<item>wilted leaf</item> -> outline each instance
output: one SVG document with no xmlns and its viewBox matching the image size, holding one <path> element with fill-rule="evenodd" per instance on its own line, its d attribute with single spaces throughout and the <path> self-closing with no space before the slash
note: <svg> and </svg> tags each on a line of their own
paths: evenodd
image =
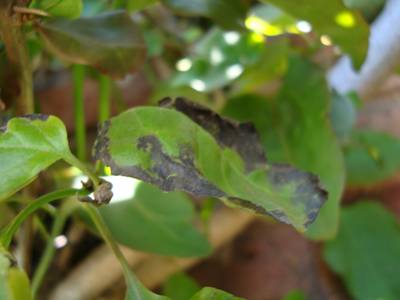
<svg viewBox="0 0 400 300">
<path fill-rule="evenodd" d="M 297 170 L 285 165 L 268 165 L 257 135 L 252 125 L 246 123 L 240 124 L 224 119 L 206 108 L 178 98 L 177 100 L 165 99 L 161 104 L 175 109 L 151 107 L 138 107 L 125 112 L 105 123 L 101 129 L 95 145 L 95 157 L 110 166 L 113 174 L 135 177 L 158 186 L 165 191 L 182 190 L 198 196 L 207 196 L 221 198 L 231 205 L 243 207 L 262 214 L 268 214 L 283 222 L 291 224 L 302 231 L 313 222 L 326 198 L 326 193 L 319 185 L 318 178 L 312 174 Z"/>
<path fill-rule="evenodd" d="M 186 300 L 190 299 L 194 295 L 201 289 L 197 282 L 187 275 L 183 273 L 177 273 L 172 276 L 164 283 L 163 290 L 163 294 L 170 298 L 174 300 Z"/>
<path fill-rule="evenodd" d="M 205 237 L 193 225 L 194 213 L 194 209 L 190 200 L 185 194 L 177 192 L 171 193 L 166 193 L 162 192 L 157 188 L 141 182 L 136 189 L 134 197 L 125 201 L 119 201 L 100 208 L 100 212 L 114 237 L 118 242 L 138 250 L 173 256 L 202 256 L 210 253 L 211 247 Z"/>
<path fill-rule="evenodd" d="M 111 75 L 115 77 L 122 77 L 127 73 L 135 71 L 144 63 L 146 55 L 146 50 L 140 32 L 127 13 L 121 11 L 117 11 L 90 18 L 82 18 L 73 20 L 61 19 L 53 19 L 39 24 L 36 28 L 44 40 L 47 47 L 51 51 L 56 55 L 68 62 L 93 66 L 103 72 Z"/>
<path fill-rule="evenodd" d="M 271 3 L 283 9 L 290 14 L 299 19 L 309 21 L 316 33 L 328 35 L 332 40 L 336 44 L 346 53 L 352 58 L 353 63 L 356 68 L 360 68 L 365 59 L 368 48 L 369 28 L 367 24 L 358 12 L 349 9 L 339 0 L 322 1 L 318 0 L 302 0 L 294 2 L 290 0 L 263 0 L 261 1 Z"/>
<path fill-rule="evenodd" d="M 325 258 L 332 269 L 342 277 L 353 298 L 357 300 L 376 299 L 395 300 L 400 299 L 400 278 L 399 274 L 400 266 L 400 229 L 399 224 L 394 216 L 377 203 L 371 202 L 361 202 L 342 210 L 341 219 L 341 226 L 338 235 L 336 239 L 326 244 L 325 249 Z"/>
<path fill-rule="evenodd" d="M 339 203 L 344 183 L 344 164 L 341 150 L 329 122 L 329 108 L 330 96 L 323 72 L 311 64 L 299 58 L 291 58 L 288 71 L 281 90 L 277 98 L 269 100 L 261 97 L 245 95 L 229 101 L 225 114 L 243 121 L 253 121 L 261 134 L 264 147 L 268 150 L 268 157 L 274 162 L 283 162 L 292 164 L 300 168 L 317 174 L 329 193 L 328 201 L 322 208 L 319 216 L 308 232 L 311 238 L 326 239 L 334 237 L 338 224 Z"/>
<path fill-rule="evenodd" d="M 57 117 L 37 114 L 23 117 L 13 118 L 0 125 L 0 171 L 7 176 L 1 176 L 0 181 L 0 201 L 11 195 L 33 180 L 36 175 L 59 159 L 63 158 L 68 160 L 71 155 L 67 139 L 67 134 L 63 123 Z"/>
<path fill-rule="evenodd" d="M 244 20 L 248 7 L 248 6 L 244 1 L 238 0 L 193 0 L 189 1 L 185 0 L 162 0 L 163 3 L 177 13 L 190 16 L 201 16 L 208 17 L 221 26 L 227 29 L 239 29 L 244 28 Z"/>
<path fill-rule="evenodd" d="M 52 16 L 57 17 L 76 18 L 80 16 L 82 12 L 83 6 L 82 0 L 34 0 L 30 5 L 31 7 L 45 11 Z"/>
<path fill-rule="evenodd" d="M 349 184 L 358 185 L 369 184 L 381 181 L 386 179 L 393 175 L 400 170 L 400 139 L 389 135 L 387 133 L 364 130 L 358 130 L 352 133 L 350 141 L 346 146 L 344 151 L 347 171 L 347 180 Z"/>
<path fill-rule="evenodd" d="M 207 288 L 204 288 L 191 298 L 190 300 L 245 300 L 242 298 L 236 297 L 226 292 L 213 288 L 205 287 Z"/>
</svg>

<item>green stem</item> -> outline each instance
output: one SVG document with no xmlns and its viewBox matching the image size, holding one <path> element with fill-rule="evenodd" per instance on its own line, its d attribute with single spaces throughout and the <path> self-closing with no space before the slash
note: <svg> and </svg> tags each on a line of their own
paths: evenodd
<svg viewBox="0 0 400 300">
<path fill-rule="evenodd" d="M 70 155 L 64 157 L 63 159 L 68 163 L 76 167 L 81 170 L 84 174 L 88 176 L 95 186 L 96 187 L 100 184 L 100 180 L 98 176 L 93 172 L 80 160 L 71 153 Z"/>
<path fill-rule="evenodd" d="M 130 287 L 134 289 L 134 294 L 137 295 L 137 299 L 141 299 L 140 294 L 141 285 L 130 269 L 127 261 L 120 249 L 114 240 L 111 233 L 106 225 L 103 220 L 101 216 L 96 208 L 89 204 L 85 204 L 85 209 L 86 207 L 88 213 L 95 225 L 97 229 L 107 244 L 111 249 L 113 253 L 118 260 L 121 266 L 126 280 Z"/>
<path fill-rule="evenodd" d="M 99 118 L 99 122 L 103 122 L 110 118 L 110 112 L 111 104 L 110 106 L 111 90 L 111 81 L 109 77 L 105 75 L 100 75 L 99 82 L 99 115 L 98 120 Z"/>
<path fill-rule="evenodd" d="M 86 157 L 86 134 L 85 121 L 84 98 L 84 91 L 85 71 L 85 67 L 81 65 L 74 65 L 72 68 L 73 90 L 74 109 L 75 125 L 75 134 L 76 142 L 77 156 L 80 160 L 85 161 Z"/>
<path fill-rule="evenodd" d="M 46 274 L 46 273 L 53 258 L 56 250 L 54 246 L 54 241 L 56 238 L 62 231 L 66 221 L 76 207 L 77 203 L 74 201 L 73 203 L 66 201 L 68 202 L 64 202 L 54 220 L 50 236 L 48 237 L 46 247 L 42 255 L 38 266 L 33 277 L 32 282 L 32 292 L 34 296 L 36 295 Z"/>
<path fill-rule="evenodd" d="M 91 192 L 84 190 L 70 189 L 61 190 L 49 193 L 40 197 L 34 201 L 30 202 L 1 233 L 0 238 L 0 242 L 5 248 L 9 247 L 13 237 L 22 223 L 31 215 L 43 206 L 56 200 L 74 196 L 86 196 Z"/>
</svg>

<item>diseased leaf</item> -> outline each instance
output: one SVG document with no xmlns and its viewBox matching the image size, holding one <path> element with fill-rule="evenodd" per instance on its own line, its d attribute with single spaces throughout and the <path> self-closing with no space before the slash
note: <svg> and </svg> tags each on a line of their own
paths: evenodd
<svg viewBox="0 0 400 300">
<path fill-rule="evenodd" d="M 81 15 L 83 8 L 83 4 L 82 0 L 34 0 L 30 5 L 30 7 L 42 10 L 48 12 L 52 16 L 56 17 L 77 18 Z"/>
<path fill-rule="evenodd" d="M 0 125 L 0 171 L 8 176 L 0 176 L 0 201 L 8 197 L 32 181 L 37 174 L 61 158 L 68 160 L 72 154 L 70 152 L 68 143 L 66 130 L 62 121 L 53 116 L 49 116 L 38 114 L 23 117 L 13 118 Z"/>
<path fill-rule="evenodd" d="M 207 288 L 204 288 L 191 298 L 190 300 L 245 300 L 242 298 L 236 297 L 226 292 L 213 288 L 205 287 Z"/>
<path fill-rule="evenodd" d="M 357 11 L 350 10 L 339 0 L 322 1 L 318 0 L 302 0 L 294 2 L 290 0 L 263 0 L 261 1 L 271 3 L 281 8 L 298 19 L 305 20 L 311 23 L 315 31 L 320 34 L 328 35 L 332 40 L 336 44 L 346 53 L 351 57 L 353 64 L 357 69 L 360 68 L 365 59 L 367 53 L 368 47 L 369 29 L 368 25 Z"/>
<path fill-rule="evenodd" d="M 189 1 L 185 0 L 161 0 L 165 5 L 173 10 L 177 13 L 190 16 L 201 16 L 208 17 L 221 26 L 227 29 L 240 29 L 244 28 L 244 20 L 248 7 L 248 6 L 244 1 L 238 0 L 193 0 Z"/>
<path fill-rule="evenodd" d="M 335 236 L 338 225 L 339 204 L 344 184 L 344 169 L 343 156 L 336 137 L 329 123 L 329 113 L 330 97 L 324 73 L 315 66 L 308 62 L 296 57 L 292 57 L 289 62 L 289 68 L 280 92 L 276 99 L 266 99 L 258 96 L 246 95 L 230 100 L 225 111 L 226 115 L 244 121 L 252 121 L 260 132 L 264 147 L 268 150 L 268 157 L 272 162 L 289 163 L 297 167 L 317 174 L 329 193 L 328 202 L 322 207 L 320 215 L 307 233 L 311 237 L 317 239 L 329 239 Z"/>
<path fill-rule="evenodd" d="M 177 192 L 169 193 L 165 193 L 153 186 L 141 182 L 136 188 L 135 194 L 131 199 L 119 200 L 115 203 L 111 202 L 111 204 L 100 208 L 100 212 L 115 239 L 120 243 L 141 251 L 157 253 L 162 255 L 179 256 L 203 256 L 211 253 L 211 248 L 205 236 L 200 233 L 193 225 L 194 219 L 194 210 L 193 205 L 185 194 Z"/>
<path fill-rule="evenodd" d="M 170 99 L 162 100 L 161 105 L 176 109 L 149 107 L 138 107 L 125 112 L 105 123 L 99 133 L 95 146 L 95 158 L 110 166 L 113 174 L 135 177 L 158 186 L 164 191 L 182 190 L 197 196 L 204 196 L 222 198 L 227 204 L 246 208 L 261 214 L 268 214 L 283 222 L 291 224 L 300 230 L 305 230 L 315 219 L 320 208 L 326 199 L 326 193 L 319 185 L 318 178 L 312 174 L 297 170 L 285 165 L 268 165 L 252 124 L 241 124 L 224 119 L 208 109 L 179 98 L 174 101 Z"/>
<path fill-rule="evenodd" d="M 146 50 L 140 32 L 127 13 L 120 11 L 115 11 L 94 17 L 71 20 L 63 19 L 53 19 L 39 24 L 36 28 L 45 42 L 47 48 L 62 59 L 68 62 L 93 66 L 103 72 L 115 77 L 121 77 L 128 73 L 136 70 L 144 63 L 146 55 Z"/>
<path fill-rule="evenodd" d="M 394 215 L 390 213 L 379 204 L 375 202 L 360 202 L 349 207 L 343 208 L 341 215 L 341 224 L 339 232 L 335 240 L 328 242 L 325 246 L 325 258 L 332 269 L 342 277 L 354 300 L 378 299 L 393 300 L 400 299 L 400 278 L 399 274 L 400 266 L 400 229 L 399 224 Z"/>
<path fill-rule="evenodd" d="M 347 183 L 354 185 L 363 185 L 375 183 L 386 179 L 393 175 L 400 170 L 400 139 L 392 136 L 386 133 L 367 130 L 356 130 L 353 133 L 349 142 L 345 147 L 345 157 L 347 172 Z"/>
</svg>

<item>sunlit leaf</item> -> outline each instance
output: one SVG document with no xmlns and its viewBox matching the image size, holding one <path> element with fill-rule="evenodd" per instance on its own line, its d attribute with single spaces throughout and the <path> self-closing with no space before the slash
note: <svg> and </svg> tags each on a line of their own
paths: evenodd
<svg viewBox="0 0 400 300">
<path fill-rule="evenodd" d="M 114 237 L 118 242 L 141 251 L 157 253 L 162 255 L 179 256 L 202 256 L 210 253 L 211 247 L 206 238 L 193 226 L 194 218 L 194 209 L 192 204 L 185 194 L 177 192 L 171 193 L 166 193 L 153 186 L 141 182 L 136 189 L 134 197 L 125 201 L 119 201 L 100 208 L 100 212 Z"/>
<path fill-rule="evenodd" d="M 371 202 L 361 202 L 342 210 L 341 219 L 341 226 L 338 235 L 336 239 L 326 244 L 325 249 L 325 258 L 332 269 L 342 277 L 354 300 L 376 299 L 395 300 L 400 298 L 400 278 L 399 274 L 400 266 L 400 261 L 398 258 L 400 254 L 400 229 L 399 224 L 394 215 L 390 213 L 377 203 Z"/>
<path fill-rule="evenodd" d="M 357 11 L 350 10 L 339 0 L 322 1 L 318 0 L 302 0 L 294 2 L 290 0 L 263 0 L 261 1 L 271 3 L 281 8 L 293 16 L 300 20 L 305 20 L 309 22 L 317 33 L 328 35 L 332 40 L 336 44 L 341 48 L 343 52 L 349 54 L 352 59 L 353 63 L 356 68 L 360 68 L 366 57 L 368 47 L 369 29 L 368 25 Z"/>
<path fill-rule="evenodd" d="M 150 107 L 140 107 L 129 110 L 103 124 L 95 145 L 95 158 L 110 166 L 113 174 L 135 177 L 158 186 L 165 191 L 182 190 L 197 196 L 208 196 L 222 198 L 227 204 L 242 207 L 261 214 L 268 214 L 283 222 L 291 224 L 300 230 L 304 230 L 313 222 L 326 198 L 326 192 L 320 187 L 317 176 L 283 165 L 270 165 L 266 163 L 265 156 L 257 134 L 251 124 L 240 124 L 224 119 L 206 108 L 182 99 L 165 99 L 161 104 L 166 108 Z"/>
<path fill-rule="evenodd" d="M 3 200 L 17 191 L 34 179 L 37 174 L 61 158 L 68 159 L 71 155 L 68 143 L 66 130 L 63 123 L 57 117 L 36 114 L 23 117 L 13 118 L 0 125 L 0 170 L 7 176 L 1 176 L 0 181 L 0 200 Z"/>
<path fill-rule="evenodd" d="M 62 59 L 68 62 L 93 66 L 103 72 L 111 75 L 115 77 L 121 77 L 128 73 L 136 70 L 145 62 L 146 50 L 140 32 L 127 13 L 120 11 L 116 11 L 89 18 L 82 18 L 73 20 L 61 19 L 52 19 L 39 24 L 36 28 L 45 42 L 47 48 Z"/>
</svg>

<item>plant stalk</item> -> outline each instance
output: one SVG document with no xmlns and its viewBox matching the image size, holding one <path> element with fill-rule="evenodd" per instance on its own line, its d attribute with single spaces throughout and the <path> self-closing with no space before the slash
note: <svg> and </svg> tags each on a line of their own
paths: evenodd
<svg viewBox="0 0 400 300">
<path fill-rule="evenodd" d="M 77 156 L 81 161 L 85 161 L 86 157 L 86 134 L 84 100 L 84 91 L 85 71 L 85 67 L 81 65 L 74 65 L 72 68 L 73 90 L 73 96 L 75 124 L 75 132 L 76 148 Z"/>
</svg>

